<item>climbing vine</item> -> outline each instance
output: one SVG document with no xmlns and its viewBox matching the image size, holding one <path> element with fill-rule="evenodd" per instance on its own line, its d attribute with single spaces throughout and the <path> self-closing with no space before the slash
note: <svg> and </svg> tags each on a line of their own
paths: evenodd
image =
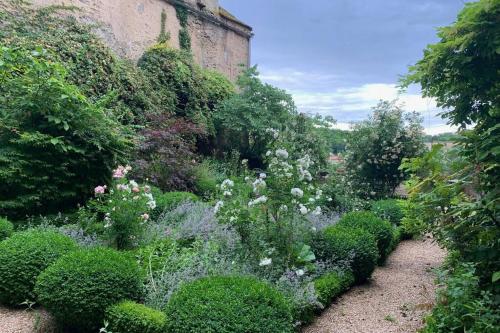
<svg viewBox="0 0 500 333">
<path fill-rule="evenodd" d="M 165 11 L 166 10 L 162 10 L 161 17 L 161 24 L 160 33 L 157 40 L 159 42 L 158 43 L 162 44 L 167 43 L 170 39 L 170 32 L 166 32 L 166 23 L 167 15 Z"/>
<path fill-rule="evenodd" d="M 176 5 L 175 8 L 177 17 L 180 23 L 181 28 L 179 31 L 179 44 L 181 49 L 184 50 L 190 51 L 191 49 L 191 38 L 189 34 L 188 27 L 188 12 L 186 8 L 184 6 L 180 5 Z"/>
</svg>

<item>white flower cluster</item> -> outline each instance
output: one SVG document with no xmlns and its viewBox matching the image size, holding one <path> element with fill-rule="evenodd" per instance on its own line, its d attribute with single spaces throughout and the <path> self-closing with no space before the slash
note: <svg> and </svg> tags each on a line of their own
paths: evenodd
<svg viewBox="0 0 500 333">
<path fill-rule="evenodd" d="M 250 207 L 261 204 L 266 203 L 268 199 L 266 196 L 261 196 L 253 200 L 251 200 L 248 204 L 249 208 Z"/>
<path fill-rule="evenodd" d="M 276 177 L 281 178 L 285 177 L 290 179 L 293 175 L 293 166 L 288 163 L 287 160 L 289 156 L 288 152 L 284 149 L 279 149 L 275 151 L 275 156 L 271 158 L 269 165 L 270 170 Z M 270 151 L 267 151 L 266 156 L 270 156 L 274 154 Z"/>
<path fill-rule="evenodd" d="M 261 173 L 257 179 L 252 183 L 253 191 L 254 193 L 258 194 L 263 190 L 265 189 L 267 185 L 264 179 L 268 176 L 264 173 Z"/>
<path fill-rule="evenodd" d="M 272 259 L 270 258 L 264 258 L 260 260 L 259 265 L 259 266 L 263 267 L 261 266 L 267 266 L 272 264 Z"/>
<path fill-rule="evenodd" d="M 295 197 L 302 198 L 304 194 L 304 192 L 299 188 L 292 188 L 291 190 L 291 194 Z"/>
<path fill-rule="evenodd" d="M 228 197 L 232 195 L 232 188 L 234 187 L 234 183 L 232 180 L 228 179 L 227 179 L 223 181 L 220 187 L 223 192 L 224 197 Z"/>
<path fill-rule="evenodd" d="M 286 151 L 288 150 L 282 149 L 277 149 L 275 153 L 275 155 L 279 158 L 284 160 L 288 159 L 289 155 L 290 154 Z"/>
<path fill-rule="evenodd" d="M 224 202 L 222 201 L 217 201 L 217 202 L 214 208 L 214 212 L 215 214 L 224 206 Z"/>
<path fill-rule="evenodd" d="M 299 180 L 301 181 L 305 180 L 309 182 L 312 181 L 312 176 L 308 169 L 313 163 L 309 155 L 306 155 L 302 158 L 297 160 L 297 169 L 299 176 Z"/>
<path fill-rule="evenodd" d="M 274 137 L 272 138 L 277 139 L 279 136 L 279 131 L 275 129 L 271 128 L 267 128 L 265 131 L 268 133 L 269 133 Z"/>
</svg>

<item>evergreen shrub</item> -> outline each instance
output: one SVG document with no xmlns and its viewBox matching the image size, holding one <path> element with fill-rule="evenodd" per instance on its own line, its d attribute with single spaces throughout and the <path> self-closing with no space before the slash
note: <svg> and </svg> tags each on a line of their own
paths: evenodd
<svg viewBox="0 0 500 333">
<path fill-rule="evenodd" d="M 68 237 L 54 231 L 29 230 L 13 234 L 10 238 L 0 242 L 0 303 L 3 304 L 16 306 L 25 301 L 36 301 L 36 297 L 33 291 L 36 279 L 40 273 L 55 261 L 61 256 L 69 252 L 77 249 L 76 243 Z"/>
</svg>

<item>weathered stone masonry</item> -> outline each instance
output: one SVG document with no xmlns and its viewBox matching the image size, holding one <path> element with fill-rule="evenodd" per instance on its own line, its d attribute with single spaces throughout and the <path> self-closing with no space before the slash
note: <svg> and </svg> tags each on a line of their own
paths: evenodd
<svg viewBox="0 0 500 333">
<path fill-rule="evenodd" d="M 179 48 L 179 33 L 181 26 L 176 14 L 175 6 L 183 6 L 189 14 L 188 19 L 188 29 L 191 40 L 191 50 L 195 59 L 202 67 L 215 69 L 227 75 L 231 80 L 235 80 L 241 71 L 241 65 L 248 67 L 250 63 L 250 42 L 252 35 L 252 28 L 241 22 L 225 10 L 219 6 L 218 0 L 31 0 L 37 6 L 60 5 L 76 6 L 82 10 L 73 13 L 80 21 L 99 24 L 98 33 L 109 46 L 119 55 L 136 61 L 147 48 L 156 43 L 162 27 L 161 18 L 163 10 L 166 15 L 165 26 L 165 31 L 170 34 L 169 45 L 175 48 Z"/>
</svg>

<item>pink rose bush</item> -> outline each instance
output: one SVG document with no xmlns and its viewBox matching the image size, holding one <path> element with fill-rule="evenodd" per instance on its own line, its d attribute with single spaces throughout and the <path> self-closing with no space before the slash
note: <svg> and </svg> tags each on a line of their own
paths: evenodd
<svg viewBox="0 0 500 333">
<path fill-rule="evenodd" d="M 136 181 L 127 179 L 127 175 L 131 170 L 131 166 L 119 166 L 113 172 L 113 182 L 109 189 L 106 185 L 94 187 L 95 199 L 89 204 L 97 211 L 105 217 L 103 219 L 105 232 L 109 242 L 118 249 L 129 249 L 137 246 L 142 234 L 144 228 L 144 224 L 149 222 L 150 218 L 149 212 L 156 208 L 156 202 L 151 192 L 151 187 L 147 185 L 140 185 Z"/>
</svg>

